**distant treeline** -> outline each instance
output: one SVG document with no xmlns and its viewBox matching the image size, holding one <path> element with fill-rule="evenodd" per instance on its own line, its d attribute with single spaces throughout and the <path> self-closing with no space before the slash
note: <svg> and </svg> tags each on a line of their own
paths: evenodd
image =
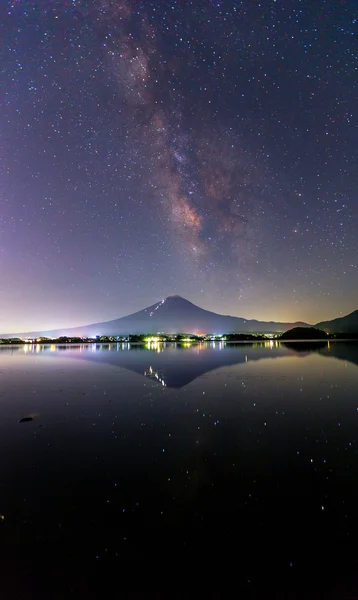
<svg viewBox="0 0 358 600">
<path fill-rule="evenodd" d="M 159 334 L 155 335 L 141 334 L 136 334 L 112 336 L 96 336 L 95 338 L 62 336 L 57 338 L 39 337 L 35 339 L 9 338 L 0 338 L 0 344 L 26 344 L 30 343 L 37 344 L 86 343 L 140 343 L 147 344 L 167 342 L 184 343 L 191 342 L 214 341 L 254 341 L 267 339 L 263 334 L 249 334 L 235 333 L 222 335 L 212 334 L 202 336 L 198 335 L 181 333 L 182 334 Z"/>
<path fill-rule="evenodd" d="M 274 338 L 278 340 L 301 339 L 325 339 L 329 340 L 350 339 L 358 339 L 358 333 L 345 333 L 329 334 L 313 328 L 296 328 L 286 332 L 282 335 L 278 333 L 257 334 L 253 333 L 234 333 L 218 335 L 216 334 L 210 334 L 202 336 L 191 334 L 160 334 L 156 335 L 138 334 L 111 336 L 96 336 L 95 338 L 62 336 L 57 338 L 39 337 L 35 339 L 9 338 L 0 338 L 0 344 L 6 345 L 41 344 L 61 344 L 126 343 L 151 344 L 162 343 L 166 342 L 173 343 L 188 343 L 218 341 L 230 342 L 253 341 L 263 341 Z"/>
</svg>

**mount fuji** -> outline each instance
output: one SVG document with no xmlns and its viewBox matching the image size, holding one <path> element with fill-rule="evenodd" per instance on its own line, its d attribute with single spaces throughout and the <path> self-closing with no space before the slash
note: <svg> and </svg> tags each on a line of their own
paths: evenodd
<svg viewBox="0 0 358 600">
<path fill-rule="evenodd" d="M 306 323 L 299 322 L 291 323 L 269 322 L 254 320 L 249 320 L 244 318 L 218 314 L 201 308 L 180 296 L 172 295 L 138 312 L 114 320 L 71 328 L 46 331 L 29 332 L 15 335 L 32 337 L 43 336 L 56 337 L 63 335 L 86 337 L 134 334 L 181 333 L 203 334 L 210 333 L 268 332 L 283 332 L 294 327 L 307 327 Z M 15 334 L 7 334 L 6 337 L 11 337 Z"/>
</svg>

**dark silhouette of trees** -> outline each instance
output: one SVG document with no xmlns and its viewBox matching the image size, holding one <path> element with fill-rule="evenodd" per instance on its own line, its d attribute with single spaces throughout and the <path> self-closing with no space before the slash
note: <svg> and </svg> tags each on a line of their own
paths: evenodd
<svg viewBox="0 0 358 600">
<path fill-rule="evenodd" d="M 312 327 L 297 327 L 284 332 L 279 339 L 284 340 L 325 340 L 329 339 L 327 334 L 323 331 Z"/>
</svg>

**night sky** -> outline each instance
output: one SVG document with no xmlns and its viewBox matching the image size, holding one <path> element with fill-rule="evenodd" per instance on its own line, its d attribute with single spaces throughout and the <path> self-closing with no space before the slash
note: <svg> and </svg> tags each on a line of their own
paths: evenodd
<svg viewBox="0 0 358 600">
<path fill-rule="evenodd" d="M 2 0 L 0 14 L 0 332 L 72 326 L 120 317 L 176 292 L 208 310 L 262 320 L 303 320 L 313 323 L 348 313 L 358 308 L 358 142 L 357 111 L 358 49 L 356 0 L 319 1 L 309 0 L 215 1 L 207 0 L 72 0 Z"/>
</svg>

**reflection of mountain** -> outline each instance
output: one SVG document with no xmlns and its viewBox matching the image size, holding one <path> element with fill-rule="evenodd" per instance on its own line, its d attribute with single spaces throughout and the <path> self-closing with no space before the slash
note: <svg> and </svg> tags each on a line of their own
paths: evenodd
<svg viewBox="0 0 358 600">
<path fill-rule="evenodd" d="M 336 342 L 338 343 L 328 343 L 323 350 L 320 350 L 320 354 L 327 357 L 332 356 L 338 359 L 350 362 L 358 365 L 358 342 L 352 342 L 343 343 Z"/>
<path fill-rule="evenodd" d="M 225 346 L 221 343 L 214 344 L 203 344 L 187 347 L 176 345 L 159 346 L 155 349 L 142 346 L 132 346 L 129 351 L 126 346 L 119 346 L 117 351 L 116 346 L 110 351 L 87 352 L 77 356 L 87 360 L 104 361 L 110 364 L 125 368 L 147 377 L 167 387 L 183 387 L 203 374 L 221 367 L 242 363 L 251 360 L 258 360 L 278 355 L 277 350 L 274 355 L 268 354 L 268 350 L 264 344 L 256 345 L 246 344 Z M 278 350 L 281 356 L 287 354 L 284 348 Z"/>
<path fill-rule="evenodd" d="M 151 347 L 122 344 L 107 345 L 103 344 L 89 345 L 56 345 L 16 346 L 0 346 L 0 354 L 26 353 L 35 354 L 42 353 L 56 357 L 61 353 L 67 354 L 73 358 L 105 363 L 124 368 L 144 376 L 164 386 L 178 388 L 186 385 L 206 373 L 222 367 L 229 366 L 262 359 L 279 358 L 290 356 L 305 357 L 312 353 L 317 353 L 323 357 L 332 357 L 358 365 L 358 342 L 301 342 L 283 343 L 271 341 L 272 342 L 234 344 L 212 343 L 191 345 L 187 347 L 174 344 L 159 344 L 155 347 Z"/>
<path fill-rule="evenodd" d="M 289 349 L 294 351 L 299 354 L 304 354 L 306 355 L 317 351 L 321 356 L 331 357 L 350 362 L 354 364 L 358 365 L 358 343 L 354 341 L 350 342 L 338 342 L 304 341 L 302 342 L 285 342 L 281 344 Z"/>
<path fill-rule="evenodd" d="M 327 341 L 316 341 L 318 342 L 312 341 L 292 342 L 283 342 L 283 345 L 287 348 L 299 353 L 303 353 L 303 352 L 307 353 L 314 352 L 327 347 Z"/>
<path fill-rule="evenodd" d="M 80 353 L 77 357 L 89 360 L 103 361 L 116 366 L 125 368 L 150 378 L 167 387 L 182 387 L 206 373 L 222 367 L 270 358 L 280 358 L 294 354 L 303 357 L 313 352 L 318 352 L 321 356 L 334 357 L 358 364 L 358 344 L 352 343 L 324 343 L 320 342 L 308 344 L 304 342 L 290 345 L 271 342 L 253 344 L 231 344 L 225 345 L 221 343 L 196 345 L 188 348 L 170 345 L 165 348 L 159 345 L 156 349 L 151 349 L 141 346 L 132 346 L 128 351 L 127 346 L 114 346 L 110 351 L 106 345 L 103 352 L 98 345 L 98 351 Z"/>
</svg>

